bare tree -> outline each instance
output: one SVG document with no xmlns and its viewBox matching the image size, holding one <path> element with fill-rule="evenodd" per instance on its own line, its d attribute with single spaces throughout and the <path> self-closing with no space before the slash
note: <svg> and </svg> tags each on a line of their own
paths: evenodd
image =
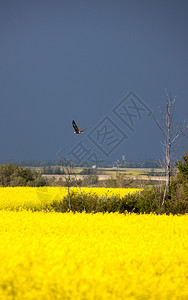
<svg viewBox="0 0 188 300">
<path fill-rule="evenodd" d="M 70 212 L 72 209 L 71 200 L 70 187 L 74 184 L 76 184 L 76 186 L 79 187 L 80 192 L 82 199 L 83 210 L 85 211 L 86 209 L 85 207 L 83 194 L 81 189 L 80 186 L 78 186 L 77 181 L 76 173 L 74 171 L 73 165 L 72 161 L 67 160 L 66 157 L 62 156 L 61 153 L 61 149 L 57 154 L 59 161 L 59 163 L 61 167 L 63 172 L 63 176 L 65 180 L 66 185 L 68 190 L 68 194 L 69 208 Z"/>
<path fill-rule="evenodd" d="M 68 191 L 69 210 L 71 211 L 72 210 L 71 201 L 70 189 L 71 185 L 72 178 L 71 177 L 72 171 L 73 169 L 72 162 L 67 161 L 67 159 L 63 157 L 59 156 L 59 162 L 61 166 L 64 176 L 64 177 Z"/>
<path fill-rule="evenodd" d="M 166 175 L 166 179 L 165 192 L 164 190 L 162 205 L 164 205 L 165 201 L 166 193 L 170 191 L 170 185 L 172 162 L 173 155 L 176 148 L 176 143 L 175 143 L 180 135 L 184 135 L 184 128 L 186 128 L 185 123 L 184 126 L 179 127 L 181 126 L 174 125 L 174 120 L 175 104 L 176 98 L 172 98 L 171 93 L 169 96 L 166 90 L 166 96 L 167 96 L 165 113 L 164 114 L 161 110 L 160 112 L 162 120 L 160 123 L 154 116 L 154 119 L 157 125 L 161 131 L 163 135 L 163 142 L 161 142 L 163 150 L 165 155 L 164 160 L 164 166 Z"/>
</svg>

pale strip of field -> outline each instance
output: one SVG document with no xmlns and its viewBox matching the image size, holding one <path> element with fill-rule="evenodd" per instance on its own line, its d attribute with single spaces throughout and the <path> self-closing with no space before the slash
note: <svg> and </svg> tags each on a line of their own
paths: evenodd
<svg viewBox="0 0 188 300">
<path fill-rule="evenodd" d="M 155 176 L 141 175 L 137 176 L 131 175 L 125 175 L 125 178 L 129 179 L 138 180 L 156 181 L 164 181 L 166 180 L 165 176 Z M 46 174 L 42 175 L 42 176 L 49 179 L 54 177 L 57 180 L 61 178 L 64 179 L 66 175 L 57 175 Z M 109 174 L 110 175 L 103 174 L 105 175 L 97 175 L 99 180 L 99 181 L 106 180 L 111 178 L 115 178 L 115 175 Z M 74 175 L 71 175 L 71 178 L 79 180 L 79 179 L 83 180 L 86 175 L 83 175 L 78 174 Z"/>
</svg>

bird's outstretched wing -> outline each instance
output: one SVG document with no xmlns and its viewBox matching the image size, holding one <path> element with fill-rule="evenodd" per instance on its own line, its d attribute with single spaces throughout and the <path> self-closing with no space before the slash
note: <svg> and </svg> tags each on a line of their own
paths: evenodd
<svg viewBox="0 0 188 300">
<path fill-rule="evenodd" d="M 83 129 L 79 131 L 80 133 L 86 130 L 88 128 L 84 128 L 86 129 Z"/>
<path fill-rule="evenodd" d="M 76 133 L 79 133 L 79 130 L 74 120 L 73 119 L 72 124 L 74 129 Z"/>
</svg>

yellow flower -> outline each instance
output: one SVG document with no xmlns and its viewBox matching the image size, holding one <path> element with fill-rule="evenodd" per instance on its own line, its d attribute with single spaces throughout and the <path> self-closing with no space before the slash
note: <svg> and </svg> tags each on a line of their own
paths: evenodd
<svg viewBox="0 0 188 300">
<path fill-rule="evenodd" d="M 18 300 L 23 299 L 34 300 L 68 299 L 72 300 L 79 299 L 156 299 L 188 299 L 188 257 L 187 253 L 188 245 L 188 215 L 181 216 L 121 214 L 114 214 L 58 213 L 45 213 L 41 212 L 0 210 L 0 296 L 1 300 L 13 299 Z"/>
</svg>

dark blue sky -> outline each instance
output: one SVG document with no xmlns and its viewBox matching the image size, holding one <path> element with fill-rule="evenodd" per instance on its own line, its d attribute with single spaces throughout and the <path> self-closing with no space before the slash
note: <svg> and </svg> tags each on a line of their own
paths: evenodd
<svg viewBox="0 0 188 300">
<path fill-rule="evenodd" d="M 177 120 L 182 120 L 187 117 L 188 107 L 188 5 L 187 1 L 111 1 L 107 0 L 99 1 L 47 1 L 19 1 L 0 0 L 0 160 L 57 160 L 56 152 L 60 150 L 65 154 L 76 148 L 81 141 L 85 148 L 90 151 L 88 155 L 96 154 L 100 159 L 120 159 L 123 153 L 128 160 L 158 159 L 161 155 L 160 140 L 162 135 L 153 120 L 151 113 L 148 117 L 147 108 L 159 118 L 158 107 L 165 105 L 165 88 L 177 98 L 176 103 L 176 112 Z M 145 110 L 140 111 L 141 115 L 136 114 L 132 121 L 133 130 L 115 114 L 113 110 L 132 91 L 141 101 L 141 106 L 145 105 Z M 88 127 L 86 131 L 81 135 L 73 135 L 72 119 L 76 120 L 80 128 Z M 185 140 L 180 142 L 176 157 L 181 157 L 187 150 L 188 142 Z M 100 134 L 106 130 L 115 134 L 116 138 L 108 135 L 108 141 L 104 146 L 102 139 L 107 138 Z M 135 97 L 132 103 L 138 103 Z"/>
</svg>

